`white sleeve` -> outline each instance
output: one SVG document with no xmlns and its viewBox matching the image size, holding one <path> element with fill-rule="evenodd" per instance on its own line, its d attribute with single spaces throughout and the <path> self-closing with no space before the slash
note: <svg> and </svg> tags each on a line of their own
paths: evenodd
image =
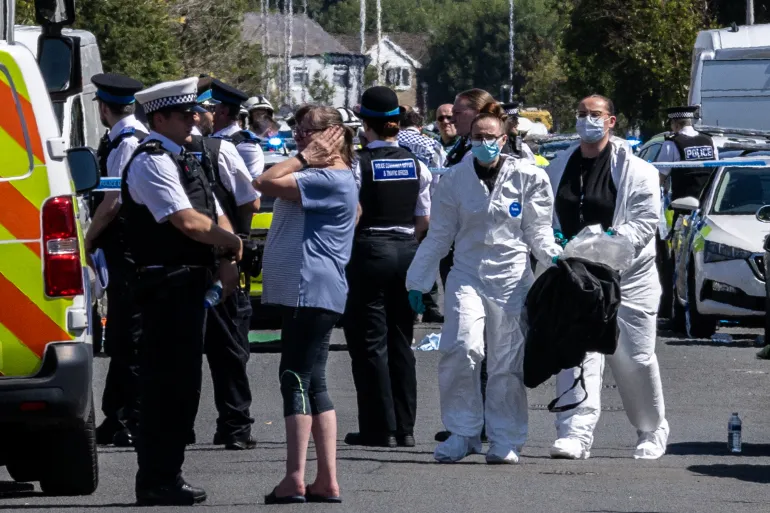
<svg viewBox="0 0 770 513">
<path fill-rule="evenodd" d="M 222 140 L 219 153 L 218 164 L 221 179 L 225 186 L 234 196 L 236 205 L 239 206 L 252 202 L 261 196 L 254 188 L 252 184 L 252 178 L 242 158 L 234 146 L 228 141 Z"/>
<path fill-rule="evenodd" d="M 193 208 L 179 180 L 179 173 L 176 163 L 166 154 L 160 155 L 140 155 L 133 162 L 127 176 L 129 194 L 138 203 L 147 206 L 157 223 L 165 222 L 170 215 L 178 211 Z"/>
<path fill-rule="evenodd" d="M 139 140 L 135 137 L 126 137 L 121 142 L 109 155 L 107 161 L 107 169 L 109 177 L 121 177 L 123 169 L 130 159 L 134 151 L 139 145 Z"/>
<path fill-rule="evenodd" d="M 360 191 L 362 180 L 361 176 L 360 159 L 357 159 L 354 165 L 353 169 L 354 179 L 358 188 L 359 188 Z"/>
<path fill-rule="evenodd" d="M 521 226 L 524 240 L 541 265 L 546 267 L 551 265 L 553 257 L 561 255 L 563 249 L 555 243 L 552 221 L 554 204 L 553 192 L 547 174 L 539 168 L 537 173 L 533 173 L 529 180 L 528 188 L 524 193 L 522 219 Z"/>
<path fill-rule="evenodd" d="M 262 174 L 264 170 L 264 155 L 259 145 L 254 143 L 250 143 L 242 143 L 236 146 L 237 151 L 242 158 L 253 181 Z"/>
<path fill-rule="evenodd" d="M 536 161 L 535 155 L 531 149 L 526 143 L 522 142 L 522 152 L 524 155 L 524 159 L 532 163 L 535 163 Z"/>
<path fill-rule="evenodd" d="M 215 210 L 217 217 L 224 216 L 224 212 L 217 198 L 215 197 L 214 196 L 215 206 Z"/>
<path fill-rule="evenodd" d="M 423 162 L 418 161 L 420 168 L 420 184 L 418 200 L 416 206 L 414 215 L 418 217 L 429 216 L 431 209 L 431 194 L 430 187 L 432 179 L 432 176 L 427 166 Z"/>
<path fill-rule="evenodd" d="M 655 161 L 658 162 L 680 162 L 680 155 L 675 143 L 671 141 L 665 141 Z M 660 168 L 658 170 L 660 174 L 667 176 L 671 173 L 671 168 Z"/>
<path fill-rule="evenodd" d="M 460 220 L 458 214 L 459 204 L 455 197 L 452 185 L 453 181 L 451 176 L 444 176 L 439 182 L 433 197 L 431 208 L 431 220 L 427 236 L 422 242 L 408 270 L 406 284 L 407 290 L 418 290 L 424 293 L 429 292 L 432 288 L 439 270 L 440 260 L 447 255 L 458 232 Z"/>
<path fill-rule="evenodd" d="M 661 198 L 659 180 L 654 168 L 651 164 L 632 156 L 628 172 L 632 174 L 632 180 L 627 189 L 626 207 L 627 211 L 625 217 L 628 221 L 618 226 L 612 226 L 618 233 L 627 236 L 633 243 L 637 257 L 654 237 L 657 229 L 661 212 Z"/>
</svg>

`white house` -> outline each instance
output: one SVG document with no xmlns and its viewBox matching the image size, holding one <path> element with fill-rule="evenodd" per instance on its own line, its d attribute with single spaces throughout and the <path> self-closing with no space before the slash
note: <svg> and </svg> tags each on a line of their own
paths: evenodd
<svg viewBox="0 0 770 513">
<path fill-rule="evenodd" d="M 278 70 L 278 74 L 270 79 L 270 90 L 279 93 L 285 103 L 287 99 L 294 106 L 314 101 L 307 88 L 317 75 L 334 88 L 333 106 L 351 108 L 357 104 L 362 93 L 362 83 L 363 73 L 368 61 L 367 57 L 347 48 L 325 31 L 314 21 L 303 15 L 293 15 L 291 23 L 289 15 L 271 14 L 263 16 L 259 13 L 247 13 L 243 21 L 242 40 L 259 43 L 266 49 L 271 68 Z M 291 30 L 292 38 L 287 37 Z"/>
<path fill-rule="evenodd" d="M 400 33 L 385 34 L 378 43 L 374 34 L 366 34 L 366 55 L 370 60 L 370 66 L 376 66 L 379 61 L 381 83 L 394 89 L 398 93 L 400 104 L 423 108 L 423 88 L 418 79 L 419 70 L 423 67 L 422 61 L 428 58 L 428 36 L 422 34 Z M 349 50 L 360 49 L 360 35 L 335 35 Z"/>
</svg>

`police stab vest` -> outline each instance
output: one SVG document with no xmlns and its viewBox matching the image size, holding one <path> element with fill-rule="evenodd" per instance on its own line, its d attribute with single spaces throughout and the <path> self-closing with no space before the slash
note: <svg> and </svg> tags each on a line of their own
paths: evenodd
<svg viewBox="0 0 770 513">
<path fill-rule="evenodd" d="M 122 173 L 121 193 L 122 199 L 121 214 L 124 219 L 125 244 L 128 257 L 137 267 L 154 265 L 171 266 L 193 265 L 200 266 L 213 266 L 216 262 L 213 246 L 198 242 L 188 237 L 167 220 L 161 223 L 156 222 L 150 210 L 144 205 L 136 203 L 129 193 L 127 180 L 133 163 L 137 156 L 145 153 L 153 155 L 165 155 L 174 162 L 178 170 L 180 183 L 186 194 L 193 209 L 216 222 L 217 217 L 214 196 L 202 167 L 196 158 L 191 154 L 175 155 L 162 147 L 160 141 L 154 140 L 141 144 L 136 150 Z"/>
<path fill-rule="evenodd" d="M 673 168 L 670 172 L 672 201 L 689 196 L 698 198 L 706 184 L 714 168 Z M 712 138 L 704 134 L 699 134 L 693 137 L 680 134 L 666 136 L 666 140 L 673 142 L 676 146 L 680 155 L 680 162 L 695 162 L 715 160 L 714 146 Z"/>
<path fill-rule="evenodd" d="M 450 167 L 455 165 L 462 161 L 464 157 L 470 150 L 471 146 L 469 138 L 466 136 L 460 138 L 455 145 L 449 152 L 447 156 L 445 166 Z"/>
<path fill-rule="evenodd" d="M 126 139 L 130 137 L 136 137 L 140 142 L 148 135 L 143 132 L 139 132 L 133 127 L 126 127 L 111 141 L 109 137 L 109 131 L 105 132 L 97 149 L 97 159 L 102 177 L 109 176 L 107 164 L 110 154 Z M 122 253 L 121 244 L 121 232 L 120 227 L 121 221 L 120 216 L 116 216 L 103 231 L 95 242 L 97 246 L 102 248 L 106 252 L 107 260 L 114 262 L 120 257 L 118 255 Z M 92 217 L 104 199 L 104 192 L 93 191 L 90 194 L 91 201 L 89 206 Z"/>
<path fill-rule="evenodd" d="M 210 186 L 222 209 L 230 221 L 236 234 L 248 234 L 251 226 L 241 226 L 241 221 L 234 193 L 228 190 L 222 181 L 219 164 L 219 154 L 222 140 L 218 138 L 212 138 L 200 136 L 192 136 L 192 141 L 185 146 L 199 161 L 209 181 Z"/>
<path fill-rule="evenodd" d="M 413 154 L 405 148 L 388 146 L 373 149 L 365 148 L 359 152 L 359 163 L 361 174 L 360 202 L 362 209 L 362 213 L 357 229 L 399 226 L 409 228 L 414 228 L 414 214 L 419 194 L 421 172 L 419 162 Z"/>
</svg>

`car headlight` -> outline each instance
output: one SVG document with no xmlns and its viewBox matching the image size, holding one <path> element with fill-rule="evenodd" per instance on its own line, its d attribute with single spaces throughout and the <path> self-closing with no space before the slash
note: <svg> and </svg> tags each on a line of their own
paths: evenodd
<svg viewBox="0 0 770 513">
<path fill-rule="evenodd" d="M 749 251 L 723 244 L 710 241 L 706 241 L 704 248 L 704 263 L 709 263 L 732 260 L 746 260 L 751 257 L 752 253 Z"/>
</svg>

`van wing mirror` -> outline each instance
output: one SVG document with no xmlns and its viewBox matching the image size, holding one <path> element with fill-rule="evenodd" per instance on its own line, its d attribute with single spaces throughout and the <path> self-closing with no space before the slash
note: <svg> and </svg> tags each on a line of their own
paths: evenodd
<svg viewBox="0 0 770 513">
<path fill-rule="evenodd" d="M 66 159 L 75 188 L 77 194 L 81 194 L 93 190 L 99 185 L 100 179 L 100 171 L 94 151 L 87 147 L 80 147 L 67 150 L 67 154 Z"/>
<path fill-rule="evenodd" d="M 757 210 L 756 217 L 760 222 L 766 223 L 770 223 L 770 205 L 766 205 Z"/>
<path fill-rule="evenodd" d="M 54 25 L 72 25 L 75 20 L 75 9 L 74 0 L 34 0 L 35 7 L 36 23 L 44 27 Z"/>
<path fill-rule="evenodd" d="M 700 207 L 699 200 L 691 196 L 689 197 L 680 198 L 674 201 L 670 204 L 670 208 L 675 211 L 691 212 L 698 209 Z"/>
</svg>

